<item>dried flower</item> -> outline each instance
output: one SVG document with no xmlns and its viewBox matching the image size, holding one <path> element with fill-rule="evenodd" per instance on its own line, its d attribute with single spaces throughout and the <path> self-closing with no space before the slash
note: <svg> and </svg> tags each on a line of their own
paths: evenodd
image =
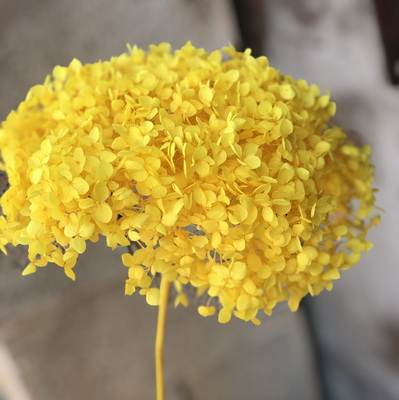
<svg viewBox="0 0 399 400">
<path fill-rule="evenodd" d="M 135 242 L 141 247 L 132 254 L 124 254 L 121 261 L 129 269 L 125 293 L 132 294 L 137 288 L 151 306 L 159 303 L 158 275 L 173 283 L 177 291 L 176 303 L 187 305 L 186 287 L 191 284 L 205 299 L 198 312 L 205 317 L 219 311 L 219 322 L 228 322 L 233 312 L 238 318 L 259 323 L 257 316 L 259 309 L 270 315 L 276 303 L 287 300 L 293 312 L 306 294 L 316 295 L 324 289 L 331 290 L 333 280 L 340 277 L 341 272 L 359 261 L 360 255 L 373 247 L 365 236 L 371 225 L 377 223 L 378 217 L 369 218 L 374 205 L 373 169 L 369 162 L 370 148 L 366 146 L 360 148 L 347 141 L 345 133 L 329 121 L 337 109 L 329 94 L 321 95 L 318 87 L 282 75 L 269 65 L 265 57 L 253 58 L 248 50 L 241 54 L 231 47 L 222 49 L 230 58 L 223 62 L 220 50 L 209 54 L 189 43 L 171 54 L 169 44 L 163 43 L 146 52 L 136 47 L 109 61 L 83 65 L 75 58 L 68 67 L 56 66 L 43 85 L 34 86 L 15 112 L 11 112 L 0 131 L 0 146 L 10 186 L 1 198 L 0 245 L 27 245 L 30 262 L 22 274 L 31 273 L 51 262 L 60 266 L 70 278 L 75 279 L 74 267 L 79 254 L 86 250 L 86 241 L 96 242 L 101 234 L 112 249 Z"/>
</svg>

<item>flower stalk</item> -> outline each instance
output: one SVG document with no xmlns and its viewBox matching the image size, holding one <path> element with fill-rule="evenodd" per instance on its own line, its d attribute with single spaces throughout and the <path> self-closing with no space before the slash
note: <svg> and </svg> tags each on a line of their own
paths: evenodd
<svg viewBox="0 0 399 400">
<path fill-rule="evenodd" d="M 170 283 L 167 279 L 163 278 L 161 282 L 160 289 L 160 295 L 158 316 L 155 349 L 156 380 L 156 400 L 164 400 L 164 377 L 163 354 L 164 342 L 165 326 L 169 296 L 170 288 Z"/>
</svg>

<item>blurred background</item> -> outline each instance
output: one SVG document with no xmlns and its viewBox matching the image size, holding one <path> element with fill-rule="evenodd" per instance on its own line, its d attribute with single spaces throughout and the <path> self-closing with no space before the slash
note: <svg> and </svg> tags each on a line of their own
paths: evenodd
<svg viewBox="0 0 399 400">
<path fill-rule="evenodd" d="M 381 223 L 369 236 L 376 246 L 359 265 L 344 273 L 332 292 L 305 301 L 299 312 L 292 315 L 284 304 L 258 328 L 235 320 L 223 327 L 213 318 L 204 319 L 197 314 L 195 307 L 171 309 L 168 316 L 165 351 L 167 398 L 177 400 L 211 399 L 284 400 L 395 400 L 399 399 L 399 302 L 397 258 L 399 171 L 399 90 L 399 30 L 396 23 L 399 17 L 398 1 L 392 0 L 158 0 L 35 0 L 0 0 L 0 121 L 19 104 L 31 86 L 42 82 L 56 64 L 66 65 L 75 57 L 84 62 L 106 60 L 125 51 L 127 42 L 147 49 L 149 44 L 169 41 L 175 50 L 189 40 L 196 46 L 211 51 L 231 43 L 241 48 L 250 46 L 256 55 L 266 54 L 273 66 L 297 79 L 301 78 L 331 91 L 338 106 L 335 122 L 357 137 L 358 142 L 372 144 L 378 205 L 386 210 Z M 157 309 L 146 305 L 143 296 L 124 297 L 125 267 L 121 265 L 119 252 L 112 252 L 100 243 L 89 247 L 76 268 L 77 280 L 73 283 L 57 267 L 48 267 L 32 275 L 21 277 L 25 256 L 18 248 L 8 257 L 0 256 L 0 400 L 107 400 L 150 399 L 155 397 L 153 355 Z"/>
</svg>

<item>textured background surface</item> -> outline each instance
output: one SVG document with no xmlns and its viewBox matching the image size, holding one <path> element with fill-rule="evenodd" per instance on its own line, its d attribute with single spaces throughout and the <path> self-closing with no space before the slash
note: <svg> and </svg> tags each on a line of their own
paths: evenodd
<svg viewBox="0 0 399 400">
<path fill-rule="evenodd" d="M 378 204 L 388 211 L 380 227 L 371 234 L 376 247 L 360 265 L 345 273 L 333 292 L 324 294 L 312 302 L 333 398 L 339 400 L 371 399 L 394 400 L 399 398 L 399 307 L 396 236 L 399 219 L 397 208 L 399 192 L 398 125 L 399 91 L 386 82 L 380 41 L 372 3 L 366 0 L 269 0 L 267 10 L 268 32 L 265 51 L 272 64 L 284 72 L 331 90 L 338 105 L 337 122 L 349 130 L 354 129 L 363 142 L 372 144 L 377 184 L 380 189 Z M 153 343 L 155 331 L 156 309 L 147 306 L 141 296 L 123 297 L 123 287 L 126 271 L 116 254 L 103 247 L 93 247 L 81 258 L 76 283 L 67 279 L 59 268 L 48 268 L 28 277 L 20 277 L 22 254 L 17 252 L 8 259 L 0 257 L 0 392 L 5 400 L 85 400 L 153 398 Z M 238 39 L 233 17 L 228 0 L 120 0 L 113 2 L 102 0 L 63 1 L 59 0 L 1 0 L 0 12 L 0 120 L 19 103 L 32 85 L 42 82 L 55 64 L 67 64 L 74 56 L 88 63 L 124 52 L 126 42 L 144 47 L 153 42 L 170 41 L 176 49 L 188 39 L 210 51 Z M 259 328 L 236 322 L 222 327 L 213 319 L 203 319 L 192 309 L 171 310 L 168 321 L 166 357 L 168 390 L 172 399 L 253 399 L 310 400 L 319 398 L 311 351 L 302 314 L 290 314 L 283 306 Z"/>
</svg>

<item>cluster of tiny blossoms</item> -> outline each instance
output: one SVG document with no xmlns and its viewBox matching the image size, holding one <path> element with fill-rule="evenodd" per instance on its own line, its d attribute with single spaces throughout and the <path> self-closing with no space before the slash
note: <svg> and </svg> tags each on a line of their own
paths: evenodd
<svg viewBox="0 0 399 400">
<path fill-rule="evenodd" d="M 79 254 L 85 251 L 87 241 L 96 242 L 103 235 L 109 247 L 127 246 L 121 262 L 129 269 L 125 293 L 132 294 L 137 289 L 147 296 L 147 303 L 157 305 L 159 296 L 159 276 L 174 282 L 177 303 L 188 304 L 186 285 L 194 286 L 203 302 L 198 311 L 204 316 L 219 312 L 219 322 L 228 322 L 232 315 L 258 323 L 257 314 L 260 309 L 269 315 L 277 302 L 288 300 L 289 308 L 296 310 L 301 299 L 309 293 L 315 295 L 325 288 L 329 290 L 342 271 L 357 263 L 362 252 L 372 248 L 364 236 L 377 217 L 365 220 L 374 210 L 373 170 L 369 163 L 370 150 L 367 146 L 360 148 L 349 142 L 341 129 L 329 122 L 336 108 L 328 93 L 321 95 L 318 87 L 282 75 L 269 65 L 266 57 L 253 58 L 249 49 L 242 53 L 230 47 L 222 49 L 229 58 L 223 62 L 221 50 L 209 53 L 188 44 L 171 54 L 169 44 L 163 43 L 146 51 L 135 47 L 109 61 L 83 65 L 75 58 L 68 67 L 57 66 L 43 84 L 32 88 L 27 97 L 2 125 L 0 142 L 3 164 L 10 186 L 1 199 L 0 245 L 27 245 L 30 262 L 23 274 L 29 274 L 50 263 L 58 264 L 70 278 L 75 279 L 74 267 Z M 133 241 L 140 248 L 132 254 L 127 251 Z"/>
</svg>

